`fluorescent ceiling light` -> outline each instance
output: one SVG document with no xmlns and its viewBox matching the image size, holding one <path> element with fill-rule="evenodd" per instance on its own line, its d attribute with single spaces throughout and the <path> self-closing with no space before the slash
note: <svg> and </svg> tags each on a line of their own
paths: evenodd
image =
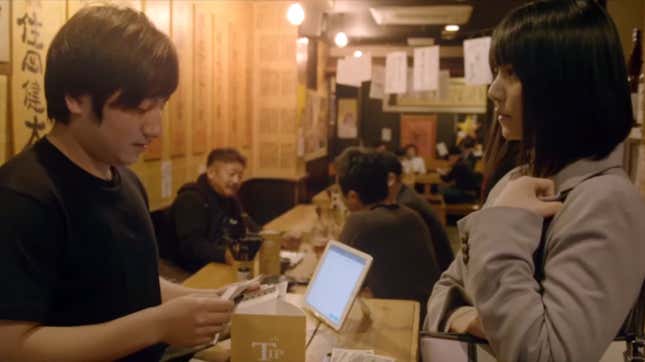
<svg viewBox="0 0 645 362">
<path fill-rule="evenodd" d="M 380 25 L 433 25 L 456 24 L 464 24 L 468 22 L 471 16 L 473 9 L 472 5 L 467 5 L 448 5 L 426 6 L 392 6 L 376 7 L 370 8 L 370 12 L 375 22 Z"/>
</svg>

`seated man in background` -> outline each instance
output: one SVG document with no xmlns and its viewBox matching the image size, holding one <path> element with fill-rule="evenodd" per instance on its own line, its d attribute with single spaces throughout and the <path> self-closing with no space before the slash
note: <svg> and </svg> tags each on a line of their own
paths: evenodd
<svg viewBox="0 0 645 362">
<path fill-rule="evenodd" d="M 439 169 L 437 170 L 444 182 L 449 182 L 452 184 L 439 190 L 443 196 L 446 203 L 469 203 L 478 202 L 482 179 L 482 175 L 474 170 L 477 159 L 473 153 L 475 145 L 475 141 L 472 137 L 467 137 L 460 143 L 460 147 L 455 146 L 450 148 L 449 157 L 449 162 L 452 168 L 448 171 Z"/>
<path fill-rule="evenodd" d="M 387 143 L 383 141 L 379 141 L 375 143 L 374 142 L 373 149 L 377 152 L 385 152 L 389 151 L 388 147 L 388 143 Z"/>
<path fill-rule="evenodd" d="M 420 302 L 422 319 L 425 315 L 425 303 L 439 275 L 439 270 L 434 253 L 429 230 L 421 217 L 413 211 L 404 206 L 388 203 L 387 173 L 380 155 L 375 153 L 364 153 L 351 148 L 344 151 L 336 160 L 339 185 L 350 214 L 347 218 L 339 239 L 343 242 L 371 255 L 374 259 L 371 269 L 366 279 L 366 286 L 374 297 L 381 298 L 416 300 Z"/>
<path fill-rule="evenodd" d="M 401 182 L 402 172 L 402 165 L 398 158 L 393 153 L 385 152 L 381 156 L 386 170 L 388 174 L 388 187 L 389 191 L 388 200 L 391 203 L 398 203 L 411 209 L 419 214 L 424 220 L 430 232 L 432 243 L 440 271 L 444 271 L 452 262 L 454 258 L 449 239 L 443 226 L 432 209 L 429 203 L 414 190 Z"/>
<path fill-rule="evenodd" d="M 195 182 L 188 183 L 181 187 L 170 209 L 170 218 L 175 230 L 178 246 L 177 264 L 187 270 L 194 272 L 210 262 L 226 263 L 231 264 L 233 259 L 228 249 L 227 237 L 238 238 L 244 236 L 247 226 L 251 229 L 256 229 L 255 225 L 245 217 L 237 197 L 237 193 L 240 188 L 246 163 L 246 159 L 236 149 L 222 148 L 211 151 L 207 159 L 207 168 L 205 173 L 200 175 Z"/>
<path fill-rule="evenodd" d="M 403 170 L 405 174 L 425 174 L 427 171 L 425 161 L 422 157 L 418 156 L 418 147 L 414 144 L 409 144 L 404 147 L 404 152 L 401 163 L 402 161 Z"/>
</svg>

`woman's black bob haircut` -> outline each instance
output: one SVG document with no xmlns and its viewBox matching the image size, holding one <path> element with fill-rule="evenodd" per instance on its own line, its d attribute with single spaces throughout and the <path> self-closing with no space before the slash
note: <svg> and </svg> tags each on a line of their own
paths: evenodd
<svg viewBox="0 0 645 362">
<path fill-rule="evenodd" d="M 616 146 L 626 138 L 633 124 L 633 119 L 624 57 L 615 25 L 604 9 L 594 0 L 538 0 L 515 9 L 502 20 L 493 33 L 490 55 L 490 63 L 494 70 L 503 66 L 509 66 L 522 83 L 523 101 L 523 124 L 522 157 L 530 166 L 532 176 L 549 177 L 574 161 L 584 158 L 601 159 L 609 155 Z"/>
</svg>

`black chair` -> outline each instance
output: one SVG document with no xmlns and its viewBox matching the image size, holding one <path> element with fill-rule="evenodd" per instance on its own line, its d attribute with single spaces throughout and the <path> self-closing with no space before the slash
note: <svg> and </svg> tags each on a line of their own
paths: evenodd
<svg viewBox="0 0 645 362">
<path fill-rule="evenodd" d="M 302 189 L 303 183 L 295 180 L 263 178 L 254 178 L 244 182 L 238 194 L 239 199 L 245 212 L 260 226 L 265 224 L 292 208 L 301 201 L 304 195 Z"/>
<path fill-rule="evenodd" d="M 180 283 L 188 277 L 190 273 L 177 265 L 177 262 L 179 253 L 178 248 L 179 248 L 175 230 L 169 214 L 169 208 L 164 208 L 155 210 L 150 213 L 154 228 L 157 241 L 157 245 L 160 259 L 158 268 L 160 276 L 170 281 Z"/>
</svg>

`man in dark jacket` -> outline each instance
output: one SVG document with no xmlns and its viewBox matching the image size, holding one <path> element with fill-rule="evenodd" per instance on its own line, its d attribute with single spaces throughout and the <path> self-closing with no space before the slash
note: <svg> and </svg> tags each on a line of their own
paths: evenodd
<svg viewBox="0 0 645 362">
<path fill-rule="evenodd" d="M 228 249 L 227 236 L 238 238 L 244 235 L 247 226 L 243 217 L 242 209 L 236 195 L 240 188 L 247 160 L 235 149 L 224 148 L 212 150 L 207 159 L 207 168 L 205 173 L 200 175 L 195 182 L 189 183 L 181 187 L 170 209 L 170 217 L 175 229 L 177 240 L 177 264 L 187 270 L 195 271 L 210 262 L 232 263 L 233 259 Z"/>
<path fill-rule="evenodd" d="M 379 298 L 415 300 L 421 302 L 421 320 L 425 315 L 425 309 L 423 305 L 428 298 L 434 285 L 440 274 L 435 255 L 429 230 L 421 217 L 414 211 L 403 205 L 388 203 L 387 172 L 379 154 L 362 152 L 348 147 L 335 161 L 339 184 L 345 204 L 350 211 L 340 235 L 339 240 L 372 256 L 374 259 L 364 284 L 374 297 Z"/>
<path fill-rule="evenodd" d="M 390 152 L 385 152 L 381 154 L 388 176 L 388 187 L 389 193 L 388 198 L 390 203 L 398 203 L 407 207 L 418 213 L 423 219 L 428 227 L 431 235 L 431 239 L 439 267 L 440 271 L 446 270 L 454 258 L 449 239 L 443 225 L 433 211 L 429 203 L 412 188 L 407 186 L 401 182 L 402 172 L 402 166 L 397 156 Z"/>
<path fill-rule="evenodd" d="M 455 146 L 450 149 L 449 159 L 451 166 L 450 171 L 438 170 L 441 177 L 442 181 L 451 183 L 450 185 L 441 188 L 440 191 L 443 196 L 446 203 L 454 204 L 457 203 L 474 203 L 478 202 L 482 179 L 482 175 L 474 170 L 477 159 L 473 153 L 475 143 L 474 139 L 467 137 L 461 142 L 459 147 Z"/>
</svg>

